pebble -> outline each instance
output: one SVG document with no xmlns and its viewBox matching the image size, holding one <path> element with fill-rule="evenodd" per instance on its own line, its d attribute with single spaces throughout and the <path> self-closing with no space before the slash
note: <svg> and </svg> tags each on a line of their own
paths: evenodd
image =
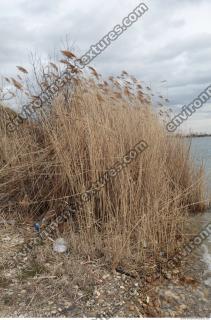
<svg viewBox="0 0 211 320">
<path fill-rule="evenodd" d="M 71 305 L 71 303 L 66 301 L 65 300 L 64 304 L 66 307 L 70 307 Z"/>
<path fill-rule="evenodd" d="M 135 309 L 136 308 L 132 305 L 130 305 L 129 308 L 130 311 L 134 311 Z"/>
<path fill-rule="evenodd" d="M 17 268 L 14 269 L 15 273 L 14 276 L 11 270 L 7 270 L 7 276 L 16 280 L 16 287 L 2 289 L 5 295 L 5 300 L 8 295 L 9 300 L 14 301 L 13 305 L 7 306 L 8 310 L 7 316 L 38 317 L 62 315 L 74 316 L 75 315 L 95 318 L 97 313 L 103 316 L 116 316 L 129 317 L 146 316 L 147 312 L 153 316 L 160 316 L 183 317 L 205 317 L 211 315 L 211 287 L 207 287 L 201 280 L 201 276 L 203 276 L 203 267 L 197 267 L 197 262 L 190 268 L 191 272 L 186 273 L 190 278 L 194 272 L 199 283 L 194 287 L 187 283 L 183 283 L 180 281 L 174 284 L 173 280 L 182 278 L 181 270 L 177 269 L 165 273 L 168 279 L 161 278 L 160 282 L 154 286 L 148 283 L 146 288 L 144 280 L 134 279 L 125 275 L 116 274 L 114 275 L 106 270 L 102 271 L 102 276 L 97 269 L 95 282 L 91 282 L 90 291 L 82 285 L 71 285 L 68 281 L 69 278 L 65 278 L 66 284 L 60 279 L 56 279 L 44 280 L 40 282 L 30 278 L 30 281 L 24 281 L 24 285 L 16 278 Z M 25 306 L 28 305 L 27 299 L 33 296 L 35 285 L 39 292 L 42 288 L 43 284 L 43 290 L 46 290 L 46 294 L 39 299 L 39 293 L 31 304 L 26 310 Z M 22 307 L 21 312 L 27 312 L 24 314 L 15 313 L 14 309 L 18 309 L 18 305 Z M 53 299 L 52 294 L 55 288 L 55 282 L 58 286 L 58 290 L 56 290 L 55 301 Z M 53 263 L 44 263 L 47 269 L 53 266 Z M 98 286 L 96 286 L 96 278 L 103 282 Z M 147 295 L 141 291 L 147 289 Z M 36 309 L 37 301 L 41 305 Z M 65 307 L 70 309 L 64 313 Z M 193 279 L 185 277 L 191 282 Z M 89 294 L 93 292 L 94 287 L 94 294 Z M 61 301 L 63 302 L 61 307 Z"/>
<path fill-rule="evenodd" d="M 182 310 L 186 310 L 187 308 L 187 306 L 183 304 L 181 304 L 179 308 Z"/>
<path fill-rule="evenodd" d="M 27 292 L 24 288 L 22 291 L 21 289 L 21 294 L 25 294 Z"/>
<path fill-rule="evenodd" d="M 97 298 L 101 295 L 99 291 L 95 291 L 95 293 L 94 293 Z"/>
<path fill-rule="evenodd" d="M 57 314 L 57 310 L 54 310 L 50 313 L 54 315 Z"/>
</svg>

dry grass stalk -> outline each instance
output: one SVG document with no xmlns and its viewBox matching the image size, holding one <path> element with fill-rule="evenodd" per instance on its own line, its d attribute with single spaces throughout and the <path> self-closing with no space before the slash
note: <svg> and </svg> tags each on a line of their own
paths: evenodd
<svg viewBox="0 0 211 320">
<path fill-rule="evenodd" d="M 41 113 L 37 122 L 29 122 L 10 137 L 4 131 L 0 139 L 1 158 L 0 167 L 0 186 L 1 208 L 5 212 L 10 211 L 28 214 L 32 213 L 39 217 L 52 210 L 59 216 L 67 202 L 71 203 L 95 181 L 141 139 L 147 141 L 149 148 L 98 193 L 86 204 L 81 212 L 74 215 L 66 229 L 69 235 L 73 251 L 92 257 L 102 256 L 114 267 L 120 264 L 134 264 L 137 268 L 159 257 L 161 251 L 168 255 L 172 253 L 184 239 L 184 224 L 187 218 L 188 209 L 202 210 L 204 206 L 203 181 L 203 172 L 195 170 L 190 159 L 189 151 L 181 138 L 168 136 L 142 92 L 138 92 L 122 89 L 117 80 L 112 78 L 111 83 L 103 82 L 96 83 L 94 79 L 76 79 L 74 93 L 67 101 L 62 91 L 54 101 L 51 110 L 48 114 Z M 117 77 L 123 82 L 127 73 L 123 72 L 122 77 Z M 27 206 L 27 212 L 23 210 L 23 206 Z M 193 208 L 192 203 L 198 203 Z M 137 85 L 140 91 L 141 86 Z"/>
</svg>

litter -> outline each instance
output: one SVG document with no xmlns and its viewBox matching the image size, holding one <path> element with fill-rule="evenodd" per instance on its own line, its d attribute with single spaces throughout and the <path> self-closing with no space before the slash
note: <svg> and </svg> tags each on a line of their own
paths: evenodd
<svg viewBox="0 0 211 320">
<path fill-rule="evenodd" d="M 56 252 L 62 253 L 66 251 L 67 249 L 67 242 L 62 238 L 58 238 L 58 240 L 57 238 L 53 244 L 53 250 Z"/>
</svg>

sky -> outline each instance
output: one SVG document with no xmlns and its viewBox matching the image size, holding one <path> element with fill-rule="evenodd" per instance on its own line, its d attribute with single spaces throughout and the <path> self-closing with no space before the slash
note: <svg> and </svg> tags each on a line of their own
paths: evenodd
<svg viewBox="0 0 211 320">
<path fill-rule="evenodd" d="M 91 65 L 106 77 L 112 74 L 117 76 L 122 70 L 126 70 L 152 88 L 153 93 L 165 95 L 170 101 L 169 105 L 175 113 L 179 112 L 181 107 L 190 103 L 210 84 L 211 70 L 211 0 L 148 0 L 144 2 L 150 9 L 105 50 L 92 61 Z M 95 44 L 116 25 L 121 23 L 123 18 L 135 9 L 140 2 L 133 0 L 88 0 L 84 1 L 80 0 L 0 0 L 0 75 L 5 76 L 15 76 L 17 72 L 16 65 L 29 66 L 32 53 L 38 55 L 47 61 L 52 56 L 60 57 L 60 50 L 65 49 L 67 42 L 79 57 L 89 50 L 90 46 Z M 183 124 L 180 129 L 186 131 L 211 133 L 211 100 L 202 107 Z"/>
</svg>

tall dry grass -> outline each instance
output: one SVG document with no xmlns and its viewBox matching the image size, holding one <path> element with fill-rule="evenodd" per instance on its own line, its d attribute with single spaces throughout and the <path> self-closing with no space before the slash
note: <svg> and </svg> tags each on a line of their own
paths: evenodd
<svg viewBox="0 0 211 320">
<path fill-rule="evenodd" d="M 149 146 L 137 159 L 115 177 L 88 202 L 84 204 L 83 209 L 71 218 L 65 230 L 69 237 L 72 250 L 91 257 L 102 257 L 114 267 L 120 264 L 134 265 L 138 268 L 144 265 L 152 265 L 161 254 L 170 256 L 186 238 L 184 226 L 188 218 L 188 211 L 204 209 L 203 172 L 194 168 L 190 157 L 190 153 L 182 138 L 168 135 L 151 107 L 149 99 L 144 95 L 140 84 L 124 72 L 120 78 L 110 78 L 109 82 L 103 81 L 92 69 L 93 77 L 81 77 L 74 80 L 74 91 L 66 100 L 65 89 L 55 99 L 48 114 L 40 113 L 38 121 L 26 121 L 13 135 L 7 135 L 3 128 L 0 140 L 1 157 L 0 170 L 0 192 L 2 212 L 24 217 L 33 216 L 36 222 L 48 212 L 60 215 L 67 203 L 72 204 L 77 197 L 119 160 L 136 144 L 141 140 L 145 140 Z"/>
</svg>

